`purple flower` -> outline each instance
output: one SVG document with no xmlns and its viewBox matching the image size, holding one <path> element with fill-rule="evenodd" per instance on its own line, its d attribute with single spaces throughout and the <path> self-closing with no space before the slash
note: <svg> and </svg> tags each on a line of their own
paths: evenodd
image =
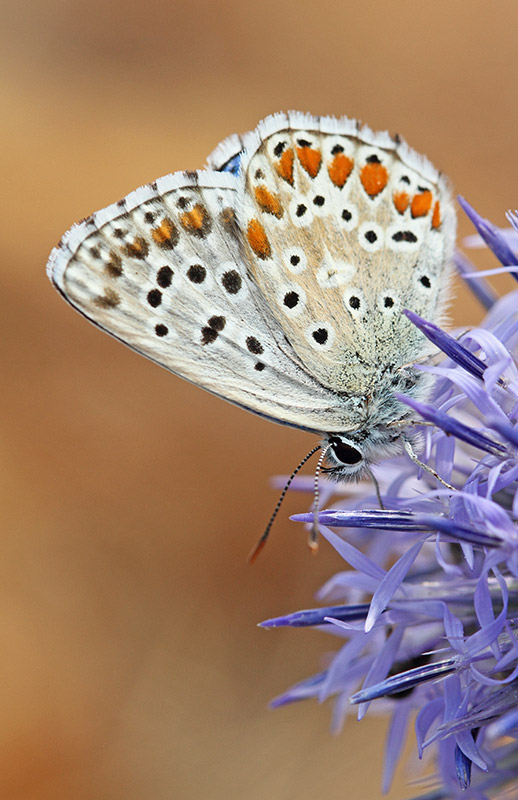
<svg viewBox="0 0 518 800">
<path fill-rule="evenodd" d="M 496 301 L 492 290 L 461 254 L 455 259 L 462 275 L 489 312 L 483 325 L 456 338 L 409 311 L 407 315 L 445 356 L 438 364 L 415 365 L 437 378 L 429 404 L 400 396 L 422 420 L 423 453 L 419 458 L 441 478 L 439 481 L 404 455 L 382 463 L 375 469 L 385 508 L 380 509 L 373 487 L 365 483 L 365 491 L 319 512 L 320 531 L 350 567 L 331 578 L 317 595 L 322 606 L 266 620 L 262 627 L 317 627 L 343 642 L 325 670 L 292 687 L 272 702 L 275 707 L 303 699 L 334 699 L 333 729 L 340 729 L 346 715 L 357 707 L 360 720 L 370 709 L 391 713 L 382 789 L 387 792 L 410 722 L 414 719 L 418 754 L 433 751 L 437 767 L 435 789 L 424 798 L 494 798 L 518 785 L 518 467 L 518 293 L 514 291 Z M 514 231 L 510 235 L 483 219 L 461 198 L 461 204 L 492 253 L 508 268 L 518 263 L 512 248 L 518 246 L 518 217 L 507 215 Z M 295 515 L 294 520 L 312 524 L 313 513 Z M 331 484 L 323 484 L 324 496 L 331 499 Z M 308 482 L 300 478 L 294 488 L 308 488 Z"/>
</svg>

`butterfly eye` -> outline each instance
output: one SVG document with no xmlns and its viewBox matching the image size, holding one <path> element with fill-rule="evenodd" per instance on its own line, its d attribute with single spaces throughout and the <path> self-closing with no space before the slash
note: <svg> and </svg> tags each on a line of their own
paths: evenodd
<svg viewBox="0 0 518 800">
<path fill-rule="evenodd" d="M 353 465 L 359 463 L 363 458 L 362 454 L 358 449 L 339 440 L 337 439 L 331 441 L 331 445 L 336 458 L 344 464 Z"/>
</svg>

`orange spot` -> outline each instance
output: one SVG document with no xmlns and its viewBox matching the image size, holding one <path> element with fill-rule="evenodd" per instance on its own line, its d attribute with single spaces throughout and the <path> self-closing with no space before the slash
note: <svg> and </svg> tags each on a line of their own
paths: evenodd
<svg viewBox="0 0 518 800">
<path fill-rule="evenodd" d="M 387 170 L 384 165 L 378 162 L 366 163 L 361 171 L 360 179 L 367 194 L 371 197 L 377 196 L 385 187 L 388 181 L 388 175 Z"/>
<path fill-rule="evenodd" d="M 316 177 L 320 168 L 322 159 L 320 151 L 307 147 L 297 147 L 297 155 L 302 166 L 309 175 L 312 178 Z"/>
<path fill-rule="evenodd" d="M 146 240 L 142 237 L 137 237 L 132 243 L 128 243 L 122 248 L 125 253 L 129 256 L 139 259 L 144 259 L 147 255 L 149 251 L 149 246 Z"/>
<path fill-rule="evenodd" d="M 289 184 L 293 185 L 293 172 L 294 154 L 292 149 L 288 149 L 283 152 L 275 166 L 276 170 L 280 177 L 287 181 Z"/>
<path fill-rule="evenodd" d="M 176 244 L 179 238 L 177 229 L 171 219 L 165 217 L 157 228 L 152 229 L 151 234 L 153 239 L 156 244 L 164 248 L 173 248 Z"/>
<path fill-rule="evenodd" d="M 283 209 L 279 197 L 268 190 L 266 186 L 257 186 L 254 193 L 256 200 L 262 211 L 269 213 L 279 218 L 281 218 L 283 214 Z"/>
<path fill-rule="evenodd" d="M 255 217 L 248 223 L 247 234 L 247 238 L 250 246 L 254 252 L 259 258 L 264 259 L 271 257 L 271 247 L 264 229 L 260 222 Z"/>
<path fill-rule="evenodd" d="M 335 186 L 342 188 L 347 180 L 353 168 L 354 161 L 342 153 L 338 153 L 334 158 L 328 168 L 329 177 Z"/>
<path fill-rule="evenodd" d="M 439 201 L 436 201 L 434 208 L 432 219 L 432 228 L 436 229 L 440 226 L 441 222 L 440 205 Z"/>
<path fill-rule="evenodd" d="M 432 194 L 430 190 L 426 190 L 416 195 L 412 198 L 411 207 L 411 212 L 413 217 L 418 217 L 425 216 L 430 210 L 432 202 Z"/>
<path fill-rule="evenodd" d="M 409 195 L 405 192 L 402 191 L 394 193 L 393 199 L 396 210 L 401 214 L 405 212 L 408 207 L 409 203 Z"/>
<path fill-rule="evenodd" d="M 211 221 L 210 216 L 205 207 L 200 204 L 196 204 L 191 210 L 183 213 L 180 217 L 180 222 L 186 231 L 200 236 L 204 236 L 209 232 L 211 225 Z"/>
</svg>

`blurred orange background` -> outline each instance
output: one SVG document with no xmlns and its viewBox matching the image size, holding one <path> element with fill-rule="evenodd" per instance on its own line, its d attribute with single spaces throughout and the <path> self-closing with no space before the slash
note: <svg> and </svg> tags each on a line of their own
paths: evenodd
<svg viewBox="0 0 518 800">
<path fill-rule="evenodd" d="M 264 631 L 255 627 L 260 619 L 312 605 L 314 591 L 343 564 L 324 543 L 317 559 L 309 557 L 304 529 L 288 521 L 289 513 L 308 508 L 309 498 L 290 495 L 266 550 L 252 569 L 244 561 L 275 504 L 277 493 L 268 487 L 269 476 L 289 472 L 313 444 L 312 437 L 256 419 L 169 375 L 96 330 L 66 306 L 44 277 L 46 257 L 63 232 L 76 220 L 169 171 L 200 167 L 217 142 L 232 132 L 249 130 L 267 113 L 290 108 L 357 117 L 375 128 L 401 132 L 416 149 L 426 153 L 480 212 L 503 225 L 505 210 L 518 204 L 517 4 L 512 0 L 453 0 L 447 3 L 262 0 L 104 2 L 3 0 L 0 56 L 2 111 L 1 341 L 2 351 L 0 486 L 3 523 L 0 568 L 0 796 L 14 800 L 152 800 L 360 798 L 379 798 L 384 721 L 372 715 L 359 724 L 351 718 L 339 738 L 328 734 L 330 708 L 308 703 L 268 712 L 268 699 L 316 670 L 335 640 L 312 631 Z M 451 315 L 458 324 L 476 324 L 483 312 L 461 287 Z M 415 776 L 400 768 L 390 798 L 408 797 L 416 791 L 405 784 Z M 479 255 L 478 265 L 493 266 L 492 260 Z M 461 237 L 472 230 L 460 219 Z"/>
</svg>

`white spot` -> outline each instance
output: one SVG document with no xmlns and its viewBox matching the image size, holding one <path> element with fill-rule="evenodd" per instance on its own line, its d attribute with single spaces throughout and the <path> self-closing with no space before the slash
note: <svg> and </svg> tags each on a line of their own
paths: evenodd
<svg viewBox="0 0 518 800">
<path fill-rule="evenodd" d="M 382 227 L 373 221 L 368 221 L 361 224 L 358 231 L 358 240 L 361 247 L 368 252 L 376 252 L 384 245 L 384 231 Z"/>
<path fill-rule="evenodd" d="M 311 197 L 311 206 L 313 214 L 318 217 L 328 216 L 333 209 L 329 198 L 326 193 L 317 190 Z"/>
<path fill-rule="evenodd" d="M 309 132 L 305 130 L 293 130 L 295 148 L 301 147 L 298 140 L 308 142 L 310 148 L 314 148 L 317 142 L 318 136 L 313 132 Z"/>
<path fill-rule="evenodd" d="M 280 307 L 288 317 L 295 317 L 302 313 L 306 305 L 306 294 L 303 288 L 296 283 L 286 283 L 279 287 L 277 294 L 277 301 Z"/>
<path fill-rule="evenodd" d="M 343 292 L 343 302 L 346 309 L 352 316 L 357 318 L 363 316 L 367 310 L 367 306 L 363 292 L 359 287 L 350 287 Z"/>
<path fill-rule="evenodd" d="M 390 174 L 393 161 L 393 155 L 384 150 L 369 144 L 366 144 L 359 147 L 357 155 L 357 159 L 360 165 L 360 170 L 366 163 L 373 163 L 367 160 L 376 157 L 381 164 L 386 167 L 389 174 Z"/>
<path fill-rule="evenodd" d="M 419 292 L 425 296 L 431 298 L 436 287 L 434 277 L 429 273 L 431 272 L 423 269 L 416 273 L 415 278 L 415 283 Z"/>
<path fill-rule="evenodd" d="M 400 309 L 400 300 L 398 294 L 389 288 L 387 288 L 380 293 L 377 300 L 377 308 L 385 315 L 390 316 Z"/>
<path fill-rule="evenodd" d="M 294 274 L 300 274 L 307 268 L 307 258 L 303 249 L 297 246 L 292 246 L 283 251 L 283 260 L 284 264 L 289 271 Z"/>
<path fill-rule="evenodd" d="M 317 282 L 321 288 L 333 288 L 350 282 L 356 270 L 354 265 L 339 261 L 335 261 L 329 257 L 326 257 L 323 262 L 316 275 Z"/>
<path fill-rule="evenodd" d="M 335 200 L 340 226 L 347 231 L 353 230 L 357 225 L 359 216 L 357 207 L 352 203 L 346 201 L 339 205 L 340 201 L 337 197 Z"/>
<path fill-rule="evenodd" d="M 307 341 L 316 350 L 320 352 L 328 350 L 332 347 L 335 339 L 335 331 L 328 321 L 322 320 L 318 321 L 314 321 L 307 327 L 305 332 Z"/>
<path fill-rule="evenodd" d="M 354 160 L 355 152 L 356 148 L 353 140 L 344 136 L 328 136 L 323 138 L 322 143 L 322 149 L 326 163 L 331 162 L 337 154 L 341 153 L 346 156 Z M 335 154 L 332 150 L 336 150 Z"/>
<path fill-rule="evenodd" d="M 313 222 L 312 202 L 310 198 L 303 195 L 299 195 L 290 202 L 289 211 L 290 219 L 296 227 L 307 227 Z"/>
<path fill-rule="evenodd" d="M 414 252 L 420 249 L 423 243 L 423 237 L 422 226 L 402 217 L 396 223 L 389 226 L 386 232 L 386 239 L 388 248 L 395 252 Z M 410 241 L 414 236 L 417 241 Z"/>
</svg>

